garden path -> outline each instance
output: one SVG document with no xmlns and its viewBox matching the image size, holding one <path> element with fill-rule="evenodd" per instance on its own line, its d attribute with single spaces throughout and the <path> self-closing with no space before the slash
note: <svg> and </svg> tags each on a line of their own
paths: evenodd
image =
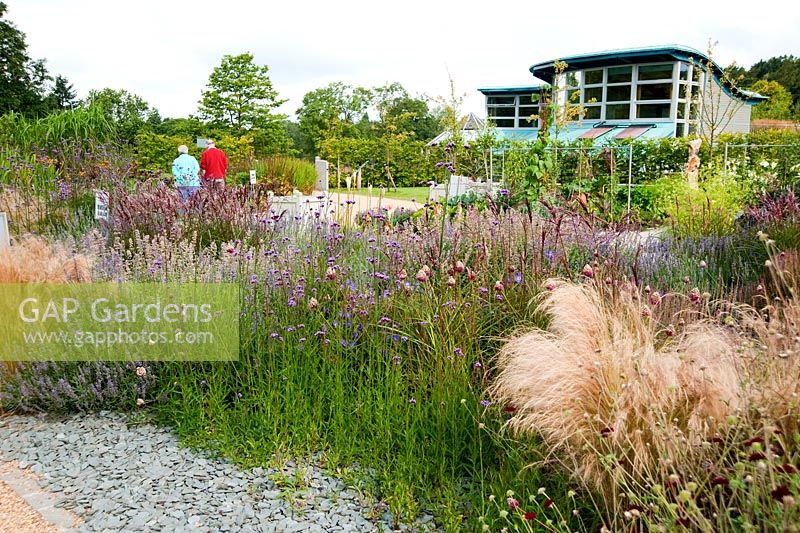
<svg viewBox="0 0 800 533">
<path fill-rule="evenodd" d="M 38 487 L 44 495 L 55 499 L 50 506 L 56 510 L 66 509 L 79 518 L 73 531 L 189 531 L 196 532 L 227 531 L 257 532 L 326 531 L 392 531 L 392 517 L 384 503 L 367 501 L 360 492 L 329 476 L 318 465 L 288 460 L 275 467 L 242 470 L 227 462 L 181 446 L 170 431 L 121 414 L 104 412 L 96 415 L 78 415 L 57 419 L 47 419 L 29 416 L 7 416 L 0 418 L 0 466 L 16 460 L 16 469 L 26 469 L 36 476 Z M 423 531 L 433 524 L 432 517 L 427 515 L 411 527 L 399 526 L 399 531 Z M 24 505 L 7 492 L 8 499 L 0 494 L 0 503 L 6 508 L 6 502 L 20 512 L 26 511 Z"/>
</svg>

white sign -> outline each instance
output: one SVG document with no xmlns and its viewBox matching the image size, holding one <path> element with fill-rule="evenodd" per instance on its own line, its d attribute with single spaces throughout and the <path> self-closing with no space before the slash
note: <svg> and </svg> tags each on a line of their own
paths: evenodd
<svg viewBox="0 0 800 533">
<path fill-rule="evenodd" d="M 0 212 L 0 249 L 5 248 L 10 246 L 10 238 L 9 233 L 7 216 L 5 212 Z"/>
<path fill-rule="evenodd" d="M 255 185 L 256 183 L 256 170 L 250 170 L 249 173 L 249 180 L 251 185 Z"/>
<path fill-rule="evenodd" d="M 204 138 L 199 138 L 199 136 L 196 140 L 196 145 L 197 147 L 202 149 L 206 148 L 208 144 L 208 140 Z"/>
<path fill-rule="evenodd" d="M 95 205 L 94 220 L 108 220 L 108 213 L 109 197 L 107 192 L 100 190 L 95 190 Z"/>
</svg>

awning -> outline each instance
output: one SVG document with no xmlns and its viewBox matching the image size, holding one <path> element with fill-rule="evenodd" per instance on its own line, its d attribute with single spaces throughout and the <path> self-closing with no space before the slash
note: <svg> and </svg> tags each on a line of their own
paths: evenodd
<svg viewBox="0 0 800 533">
<path fill-rule="evenodd" d="M 634 139 L 640 136 L 653 127 L 650 124 L 645 126 L 630 126 L 625 128 L 614 136 L 614 139 Z"/>
<path fill-rule="evenodd" d="M 593 128 L 581 134 L 578 138 L 583 139 L 593 139 L 597 138 L 614 129 L 614 126 L 602 126 Z"/>
</svg>

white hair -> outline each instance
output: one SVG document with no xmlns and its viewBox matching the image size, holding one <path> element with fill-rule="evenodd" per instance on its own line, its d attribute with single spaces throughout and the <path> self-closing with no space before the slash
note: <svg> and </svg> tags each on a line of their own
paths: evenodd
<svg viewBox="0 0 800 533">
<path fill-rule="evenodd" d="M 188 154 L 188 147 L 185 145 L 181 145 L 179 146 L 178 147 L 178 152 L 181 154 Z"/>
<path fill-rule="evenodd" d="M 215 143 L 214 141 L 209 139 L 208 141 L 207 139 L 207 146 L 210 147 L 215 147 Z"/>
</svg>

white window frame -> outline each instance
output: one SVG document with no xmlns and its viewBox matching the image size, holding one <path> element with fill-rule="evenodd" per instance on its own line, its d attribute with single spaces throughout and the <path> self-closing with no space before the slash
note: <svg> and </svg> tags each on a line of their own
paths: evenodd
<svg viewBox="0 0 800 533">
<path fill-rule="evenodd" d="M 540 118 L 534 121 L 531 126 L 519 126 L 521 120 L 526 120 L 533 114 L 540 114 L 538 113 L 522 114 L 520 108 L 525 107 L 531 107 L 540 109 L 539 102 L 523 102 L 522 100 L 531 98 L 531 94 L 518 94 L 501 93 L 486 95 L 486 118 L 494 123 L 497 119 L 504 120 L 513 120 L 513 126 L 499 126 L 494 124 L 496 128 L 509 129 L 533 130 L 540 128 Z M 514 116 L 500 117 L 491 117 L 489 111 L 490 108 L 514 108 Z M 507 98 L 514 98 L 514 104 L 489 104 L 489 99 L 494 97 Z"/>
</svg>

